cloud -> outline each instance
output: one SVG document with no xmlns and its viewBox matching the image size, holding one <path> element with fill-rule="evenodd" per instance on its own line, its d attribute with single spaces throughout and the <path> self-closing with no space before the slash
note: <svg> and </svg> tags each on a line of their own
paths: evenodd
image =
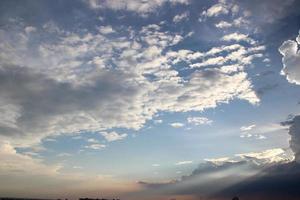
<svg viewBox="0 0 300 200">
<path fill-rule="evenodd" d="M 228 41 L 243 41 L 247 42 L 251 44 L 255 44 L 257 42 L 248 36 L 248 35 L 240 33 L 231 33 L 227 35 L 226 35 L 221 38 L 221 40 Z"/>
<path fill-rule="evenodd" d="M 107 147 L 105 146 L 107 145 L 97 143 L 93 143 L 93 144 L 86 145 L 85 148 L 90 149 L 96 150 L 100 150 Z"/>
<path fill-rule="evenodd" d="M 234 27 L 240 28 L 241 27 L 245 27 L 249 25 L 250 23 L 250 21 L 244 17 L 241 17 L 237 18 L 230 22 L 228 21 L 221 21 L 215 24 L 216 27 L 222 29 Z"/>
<path fill-rule="evenodd" d="M 189 15 L 189 13 L 188 12 L 184 12 L 184 13 L 176 15 L 175 17 L 174 15 L 173 21 L 174 23 L 178 23 L 182 21 L 187 19 Z"/>
<path fill-rule="evenodd" d="M 104 136 L 105 139 L 109 142 L 120 140 L 121 140 L 127 137 L 127 134 L 123 133 L 124 134 L 120 134 L 114 131 L 110 132 L 100 132 L 101 135 Z"/>
<path fill-rule="evenodd" d="M 105 34 L 110 34 L 115 32 L 111 26 L 100 26 L 98 29 L 100 33 L 104 34 L 107 35 Z"/>
<path fill-rule="evenodd" d="M 221 195 L 222 191 L 234 185 L 238 185 L 252 177 L 260 174 L 263 170 L 274 166 L 283 165 L 290 162 L 292 158 L 287 159 L 286 151 L 282 149 L 270 149 L 265 151 L 241 154 L 231 158 L 227 157 L 225 158 L 205 159 L 207 162 L 201 163 L 189 176 L 183 176 L 179 179 L 167 182 L 149 183 L 145 182 L 139 183 L 149 192 L 159 193 L 173 195 L 189 195 L 201 197 L 213 197 Z M 229 193 L 232 195 L 237 195 L 235 194 Z M 226 195 L 223 192 L 222 195 Z"/>
<path fill-rule="evenodd" d="M 88 131 L 93 132 L 106 132 L 106 138 L 120 138 L 119 134 L 111 137 L 108 130 L 115 128 L 124 128 L 138 130 L 159 111 L 172 112 L 202 111 L 209 108 L 214 108 L 223 103 L 228 103 L 235 98 L 245 100 L 254 105 L 259 103 L 259 99 L 253 89 L 252 85 L 244 68 L 251 64 L 252 60 L 260 55 L 264 50 L 263 46 L 253 46 L 247 47 L 235 43 L 226 45 L 214 46 L 206 52 L 194 51 L 183 49 L 176 51 L 171 48 L 186 38 L 179 33 L 164 31 L 161 26 L 154 24 L 147 25 L 135 30 L 112 26 L 96 27 L 94 31 L 81 32 L 76 30 L 72 32 L 59 28 L 54 22 L 50 22 L 28 34 L 24 30 L 25 25 L 19 25 L 21 32 L 9 29 L 1 29 L 0 40 L 4 41 L 0 46 L 0 109 L 2 113 L 0 123 L 0 137 L 11 142 L 14 146 L 29 146 L 40 142 L 43 138 L 65 134 L 76 134 Z M 195 69 L 183 77 L 174 66 L 177 62 L 182 62 Z M 207 63 L 203 60 L 212 61 L 219 57 L 224 60 L 222 65 L 215 62 Z M 113 37 L 106 35 L 114 29 Z M 121 134 L 122 139 L 126 136 Z"/>
<path fill-rule="evenodd" d="M 216 17 L 222 14 L 228 14 L 229 12 L 229 10 L 226 4 L 225 4 L 221 1 L 218 2 L 220 3 L 215 4 L 205 11 L 203 11 L 202 15 L 208 17 Z"/>
<path fill-rule="evenodd" d="M 285 127 L 280 124 L 274 123 L 266 123 L 268 124 L 255 125 L 255 124 L 247 126 L 243 126 L 240 128 L 241 132 L 240 137 L 243 138 L 257 139 L 261 140 L 262 139 L 266 139 L 267 137 L 266 135 L 271 133 L 281 131 L 285 129 Z"/>
<path fill-rule="evenodd" d="M 99 141 L 93 138 L 89 138 L 87 141 L 87 142 L 92 143 L 98 143 Z"/>
<path fill-rule="evenodd" d="M 290 125 L 289 130 L 289 135 L 291 136 L 290 143 L 290 147 L 293 151 L 295 156 L 295 161 L 299 163 L 300 161 L 300 116 L 298 115 L 291 120 L 284 124 Z"/>
<path fill-rule="evenodd" d="M 7 141 L 1 141 L 0 144 L 0 156 L 1 160 L 0 167 L 0 175 L 45 175 L 49 176 L 56 175 L 61 168 L 61 166 L 59 165 L 52 165 L 44 164 L 41 159 L 33 158 L 31 156 L 22 154 L 17 152 L 13 146 Z"/>
<path fill-rule="evenodd" d="M 36 31 L 37 30 L 36 27 L 31 26 L 27 26 L 26 28 L 25 26 L 25 31 L 28 35 L 29 34 Z"/>
<path fill-rule="evenodd" d="M 264 163 L 275 163 L 286 162 L 291 161 L 292 158 L 287 158 L 287 157 L 284 150 L 279 148 L 275 149 L 272 149 L 261 152 L 252 152 L 243 154 L 239 154 L 235 155 L 238 156 L 244 159 L 258 160 L 259 162 Z"/>
<path fill-rule="evenodd" d="M 191 164 L 194 162 L 192 161 L 180 161 L 174 164 L 177 165 L 186 165 Z"/>
<path fill-rule="evenodd" d="M 299 132 L 300 128 L 300 116 L 295 116 L 290 119 L 282 123 L 282 125 L 289 126 L 289 134 L 291 135 L 290 144 L 290 148 L 292 152 L 286 151 L 282 149 L 273 149 L 262 152 L 242 154 L 237 154 L 243 159 L 249 159 L 264 165 L 267 163 L 277 163 L 273 165 L 267 165 L 267 167 L 262 168 L 261 172 L 254 175 L 246 179 L 225 188 L 213 195 L 216 197 L 228 197 L 238 193 L 241 198 L 249 200 L 255 198 L 268 199 L 297 199 L 300 194 L 298 189 L 300 184 L 299 180 L 300 174 L 299 156 L 300 148 Z"/>
<path fill-rule="evenodd" d="M 288 149 L 277 148 L 269 149 L 259 152 L 240 153 L 231 158 L 229 157 L 204 159 L 206 162 L 199 165 L 190 175 L 181 177 L 180 179 L 162 183 L 150 183 L 144 182 L 143 185 L 149 192 L 154 190 L 158 193 L 174 195 L 190 195 L 208 198 L 223 199 L 227 199 L 238 194 L 239 197 L 247 200 L 254 199 L 282 199 L 288 197 L 288 199 L 297 199 L 299 195 L 299 187 L 300 183 L 298 178 L 300 175 L 299 156 L 299 146 L 300 140 L 298 140 L 300 119 L 299 115 L 281 124 L 290 126 L 289 133 L 291 136 L 290 146 L 293 152 Z M 274 128 L 263 128 L 266 130 L 274 130 Z"/>
<path fill-rule="evenodd" d="M 247 131 L 251 130 L 255 127 L 257 126 L 254 124 L 252 125 L 247 126 L 243 126 L 239 129 L 242 131 Z"/>
<path fill-rule="evenodd" d="M 184 124 L 183 123 L 175 122 L 174 123 L 170 123 L 170 127 L 171 126 L 175 128 L 180 128 L 184 126 Z"/>
<path fill-rule="evenodd" d="M 187 119 L 188 123 L 196 125 L 200 125 L 211 124 L 213 121 L 207 118 L 203 117 L 188 117 Z"/>
<path fill-rule="evenodd" d="M 145 16 L 145 15 L 156 11 L 156 9 L 162 6 L 167 3 L 172 4 L 170 5 L 180 4 L 187 5 L 191 1 L 187 0 L 161 0 L 149 1 L 129 0 L 125 1 L 119 0 L 88 0 L 87 2 L 90 8 L 95 9 L 101 9 L 108 8 L 114 10 L 125 10 L 138 13 Z"/>
<path fill-rule="evenodd" d="M 290 40 L 284 41 L 282 45 L 279 48 L 279 52 L 282 54 L 283 58 L 282 57 L 283 69 L 281 70 L 281 74 L 286 76 L 287 80 L 291 83 L 296 83 L 294 84 L 300 85 L 300 55 L 298 51 L 298 46 L 300 42 L 300 33 L 294 42 L 294 40 Z"/>
<path fill-rule="evenodd" d="M 232 26 L 232 24 L 228 22 L 224 21 L 220 21 L 220 22 L 214 25 L 218 28 L 228 28 Z"/>
<path fill-rule="evenodd" d="M 266 0 L 262 1 L 258 0 L 254 0 L 252 1 L 235 1 L 235 3 L 245 10 L 249 14 L 255 19 L 255 22 L 256 26 L 263 25 L 267 23 L 274 23 L 279 20 L 282 19 L 287 16 L 294 13 L 297 13 L 298 8 L 299 8 L 297 4 L 298 2 L 294 0 L 288 0 L 284 1 L 278 0 Z"/>
</svg>

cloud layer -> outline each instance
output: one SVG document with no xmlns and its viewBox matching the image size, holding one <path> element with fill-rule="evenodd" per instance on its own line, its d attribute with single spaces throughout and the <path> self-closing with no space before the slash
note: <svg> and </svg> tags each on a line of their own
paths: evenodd
<svg viewBox="0 0 300 200">
<path fill-rule="evenodd" d="M 213 47 L 206 52 L 183 49 L 173 50 L 175 46 L 184 41 L 187 35 L 181 33 L 165 31 L 163 25 L 151 24 L 137 28 L 129 27 L 97 26 L 91 31 L 70 31 L 60 28 L 53 22 L 49 22 L 40 27 L 29 26 L 18 22 L 13 22 L 12 28 L 4 28 L 0 30 L 0 37 L 3 42 L 0 46 L 0 73 L 1 81 L 0 108 L 2 112 L 0 123 L 1 135 L 5 140 L 9 140 L 15 145 L 24 146 L 39 142 L 42 138 L 63 134 L 71 134 L 88 131 L 104 133 L 113 128 L 139 129 L 159 111 L 174 112 L 201 111 L 235 99 L 242 99 L 256 105 L 259 100 L 244 69 L 251 64 L 253 59 L 262 57 L 265 47 L 260 45 L 248 36 L 240 33 L 231 33 L 242 36 L 233 40 L 229 33 L 220 40 L 221 45 Z M 119 139 L 116 134 L 102 134 L 108 141 Z M 250 44 L 239 44 L 242 40 Z M 189 72 L 181 75 L 186 68 Z M 184 65 L 179 70 L 177 64 Z"/>
</svg>

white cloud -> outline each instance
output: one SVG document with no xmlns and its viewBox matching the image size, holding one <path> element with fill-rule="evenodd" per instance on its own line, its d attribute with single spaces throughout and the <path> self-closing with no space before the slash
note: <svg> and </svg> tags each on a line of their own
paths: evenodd
<svg viewBox="0 0 300 200">
<path fill-rule="evenodd" d="M 115 32 L 111 26 L 100 26 L 98 29 L 100 33 L 105 34 L 110 34 Z"/>
<path fill-rule="evenodd" d="M 279 124 L 271 123 L 265 123 L 267 124 L 254 125 L 256 124 L 245 126 L 243 126 L 239 129 L 242 131 L 240 135 L 241 138 L 257 139 L 259 140 L 266 139 L 268 134 L 270 134 L 274 132 L 280 131 L 284 129 L 285 129 L 285 127 Z"/>
<path fill-rule="evenodd" d="M 294 40 L 288 40 L 286 41 L 280 46 L 279 51 L 282 54 L 283 58 L 282 57 L 283 69 L 281 70 L 281 74 L 286 76 L 287 80 L 291 83 L 295 84 L 300 85 L 300 54 L 298 51 L 298 46 L 300 43 L 300 33 L 294 42 Z"/>
<path fill-rule="evenodd" d="M 196 125 L 200 125 L 211 124 L 213 121 L 207 118 L 203 117 L 188 117 L 187 119 L 188 123 L 190 123 Z"/>
<path fill-rule="evenodd" d="M 261 134 L 246 133 L 243 133 L 239 136 L 242 138 L 255 139 L 260 140 L 267 139 L 267 137 Z"/>
<path fill-rule="evenodd" d="M 219 166 L 217 165 L 222 165 L 227 162 L 238 162 L 236 161 L 235 161 L 228 157 L 222 157 L 220 158 L 205 159 L 204 159 L 206 162 L 213 163 L 213 164 Z"/>
<path fill-rule="evenodd" d="M 255 127 L 257 126 L 254 124 L 251 125 L 247 126 L 243 126 L 239 129 L 242 131 L 247 131 L 251 130 Z"/>
<path fill-rule="evenodd" d="M 178 23 L 184 20 L 188 19 L 189 13 L 188 12 L 184 12 L 184 13 L 176 15 L 175 17 L 174 15 L 173 21 L 174 23 Z"/>
<path fill-rule="evenodd" d="M 216 17 L 222 14 L 228 14 L 229 12 L 227 5 L 223 3 L 218 3 L 212 6 L 201 14 L 208 17 Z"/>
<path fill-rule="evenodd" d="M 220 22 L 214 25 L 218 28 L 228 28 L 232 26 L 232 24 L 228 22 L 224 21 L 220 21 Z"/>
<path fill-rule="evenodd" d="M 174 164 L 177 165 L 186 165 L 191 164 L 194 162 L 192 161 L 188 160 L 190 161 L 180 161 Z"/>
<path fill-rule="evenodd" d="M 101 135 L 104 136 L 105 139 L 109 142 L 120 140 L 121 140 L 127 137 L 127 134 L 123 133 L 125 134 L 120 134 L 114 131 L 110 132 L 100 132 Z"/>
<path fill-rule="evenodd" d="M 216 27 L 221 29 L 233 27 L 237 27 L 237 28 L 241 27 L 245 27 L 249 26 L 250 22 L 249 20 L 243 17 L 238 17 L 240 18 L 237 18 L 230 22 L 228 21 L 221 21 L 215 24 Z"/>
<path fill-rule="evenodd" d="M 45 164 L 39 159 L 30 157 L 29 155 L 26 155 L 18 153 L 12 145 L 7 141 L 4 141 L 0 142 L 0 160 L 1 158 L 0 167 L 0 174 L 9 175 L 33 175 L 31 174 L 38 175 L 56 175 L 61 167 L 60 165 L 53 165 Z"/>
<path fill-rule="evenodd" d="M 242 161 L 247 161 L 254 162 L 254 164 L 258 165 L 275 164 L 273 163 L 289 162 L 293 160 L 293 157 L 289 151 L 279 148 L 275 148 L 273 149 L 269 149 L 258 152 L 252 152 L 237 154 L 233 157 L 223 157 L 219 158 L 203 159 L 206 161 L 214 164 L 219 166 L 224 164 L 225 163 L 238 163 Z"/>
<path fill-rule="evenodd" d="M 189 4 L 190 0 L 160 0 L 150 1 L 130 0 L 125 0 L 127 1 L 119 0 L 88 0 L 87 2 L 91 9 L 99 9 L 108 8 L 114 10 L 127 10 L 129 11 L 138 13 L 144 16 L 150 13 L 155 12 L 156 9 L 162 6 L 166 3 L 168 3 L 172 5 L 177 4 L 182 4 L 184 5 Z"/>
<path fill-rule="evenodd" d="M 87 142 L 92 143 L 98 143 L 99 141 L 93 138 L 89 138 L 87 141 Z"/>
<path fill-rule="evenodd" d="M 106 145 L 102 144 L 94 143 L 95 144 L 90 144 L 85 146 L 85 148 L 89 149 L 98 150 L 105 148 L 106 148 Z"/>
<path fill-rule="evenodd" d="M 28 35 L 29 34 L 36 31 L 37 29 L 35 27 L 31 26 L 27 26 L 26 28 L 25 26 L 25 31 Z"/>
<path fill-rule="evenodd" d="M 244 159 L 248 159 L 255 160 L 262 164 L 268 163 L 287 162 L 291 161 L 292 159 L 291 157 L 287 157 L 286 153 L 283 149 L 279 148 L 275 148 L 277 149 L 270 149 L 260 152 L 255 152 L 240 154 L 235 155 Z"/>
<path fill-rule="evenodd" d="M 240 33 L 232 33 L 227 35 L 226 35 L 221 38 L 221 40 L 226 41 L 236 41 L 238 42 L 243 41 L 247 42 L 251 44 L 256 44 L 256 41 L 249 37 L 248 35 Z"/>
<path fill-rule="evenodd" d="M 184 124 L 183 123 L 175 122 L 174 123 L 170 123 L 170 127 L 171 126 L 175 128 L 180 128 L 184 126 Z"/>
</svg>

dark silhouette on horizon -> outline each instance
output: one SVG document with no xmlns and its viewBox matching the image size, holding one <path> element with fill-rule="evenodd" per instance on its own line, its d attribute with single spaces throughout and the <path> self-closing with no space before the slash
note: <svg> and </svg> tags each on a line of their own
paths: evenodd
<svg viewBox="0 0 300 200">
<path fill-rule="evenodd" d="M 239 198 L 235 196 L 232 200 L 239 200 Z"/>
</svg>

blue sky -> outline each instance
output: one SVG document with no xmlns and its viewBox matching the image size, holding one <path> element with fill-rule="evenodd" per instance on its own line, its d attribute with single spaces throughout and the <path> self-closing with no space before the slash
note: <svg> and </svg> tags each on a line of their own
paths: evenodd
<svg viewBox="0 0 300 200">
<path fill-rule="evenodd" d="M 207 163 L 219 165 L 249 160 L 257 165 L 253 170 L 257 173 L 266 166 L 291 162 L 298 157 L 294 147 L 290 148 L 291 130 L 281 122 L 291 119 L 299 114 L 300 78 L 298 45 L 300 40 L 299 5 L 296 1 L 252 1 L 218 0 L 210 1 L 174 0 L 140 1 L 136 0 L 38 1 L 1 1 L 0 6 L 0 147 L 0 176 L 12 180 L 7 184 L 0 181 L 0 196 L 27 196 L 56 198 L 68 191 L 70 199 L 85 195 L 97 196 L 97 190 L 109 197 L 116 195 L 129 199 L 138 198 L 142 193 L 150 198 L 162 199 L 173 197 L 164 190 L 159 194 L 148 191 L 148 185 L 179 182 Z M 196 194 L 174 194 L 177 199 L 193 199 Z M 19 184 L 29 180 L 28 188 L 24 190 Z M 102 182 L 107 182 L 106 186 L 98 185 Z M 245 168 L 252 175 L 252 169 Z"/>
</svg>

